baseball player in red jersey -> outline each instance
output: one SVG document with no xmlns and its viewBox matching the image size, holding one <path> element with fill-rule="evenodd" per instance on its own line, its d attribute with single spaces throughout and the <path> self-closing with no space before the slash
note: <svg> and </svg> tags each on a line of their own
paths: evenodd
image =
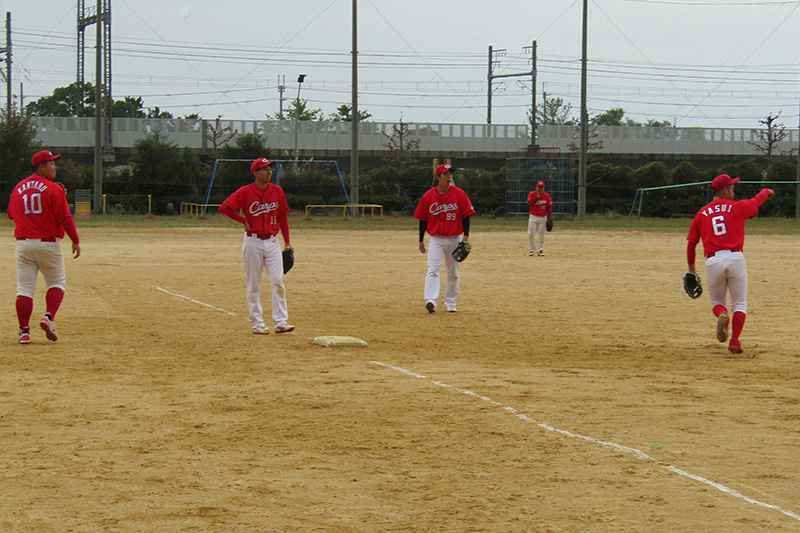
<svg viewBox="0 0 800 533">
<path fill-rule="evenodd" d="M 537 255 L 544 256 L 544 240 L 547 220 L 552 219 L 552 200 L 549 194 L 544 191 L 545 187 L 544 181 L 538 181 L 536 185 L 536 190 L 530 192 L 528 196 L 527 201 L 530 209 L 528 230 L 529 242 L 529 256 Z"/>
<path fill-rule="evenodd" d="M 439 184 L 424 194 L 414 214 L 415 218 L 419 219 L 419 251 L 426 254 L 424 235 L 426 231 L 430 236 L 428 255 L 428 266 L 424 290 L 427 312 L 434 313 L 440 292 L 440 272 L 442 261 L 446 264 L 447 277 L 444 303 L 448 312 L 456 312 L 456 301 L 460 292 L 459 269 L 460 263 L 453 258 L 452 253 L 462 240 L 469 246 L 470 217 L 476 212 L 466 193 L 461 189 L 453 185 L 453 168 L 448 164 L 442 164 L 434 171 Z"/>
<path fill-rule="evenodd" d="M 687 260 L 689 273 L 695 273 L 696 246 L 702 239 L 706 261 L 706 276 L 713 312 L 717 320 L 716 333 L 718 341 L 724 343 L 728 337 L 729 312 L 726 306 L 728 291 L 731 299 L 732 323 L 731 337 L 728 348 L 731 353 L 743 353 L 739 338 L 745 322 L 747 309 L 748 278 L 743 249 L 746 219 L 758 214 L 760 205 L 775 196 L 774 190 L 764 188 L 752 199 L 734 201 L 734 186 L 741 178 L 730 178 L 726 173 L 716 177 L 711 184 L 714 199 L 697 213 L 693 219 L 688 233 Z"/>
<path fill-rule="evenodd" d="M 75 259 L 81 255 L 79 238 L 64 190 L 60 184 L 54 182 L 56 174 L 56 160 L 61 156 L 44 149 L 34 155 L 31 162 L 33 174 L 16 185 L 12 191 L 7 216 L 15 223 L 17 277 L 16 308 L 19 325 L 18 343 L 25 344 L 31 341 L 30 320 L 33 310 L 33 298 L 39 270 L 43 275 L 47 285 L 46 300 L 46 312 L 39 323 L 49 340 L 58 341 L 54 320 L 65 294 L 66 281 L 61 242 L 66 232 L 72 242 L 72 252 Z"/>
<path fill-rule="evenodd" d="M 220 207 L 219 212 L 245 225 L 242 255 L 247 281 L 247 300 L 252 329 L 255 334 L 269 334 L 269 328 L 265 325 L 260 298 L 261 281 L 263 268 L 267 272 L 272 289 L 271 306 L 273 326 L 276 333 L 286 333 L 294 330 L 294 326 L 288 324 L 288 310 L 285 289 L 283 282 L 283 260 L 277 234 L 281 233 L 286 249 L 291 249 L 287 212 L 290 211 L 283 188 L 271 182 L 274 162 L 261 157 L 251 164 L 251 173 L 255 177 L 254 182 L 239 189 L 226 199 Z M 237 214 L 241 209 L 245 216 Z"/>
</svg>

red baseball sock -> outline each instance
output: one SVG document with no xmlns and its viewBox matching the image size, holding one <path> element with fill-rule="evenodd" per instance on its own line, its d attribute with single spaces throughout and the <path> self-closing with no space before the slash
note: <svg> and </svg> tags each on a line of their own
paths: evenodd
<svg viewBox="0 0 800 533">
<path fill-rule="evenodd" d="M 738 342 L 741 333 L 746 319 L 746 313 L 738 311 L 733 314 L 732 325 L 731 343 Z"/>
<path fill-rule="evenodd" d="M 64 298 L 65 291 L 60 288 L 55 287 L 48 289 L 46 295 L 46 311 L 50 314 L 51 320 L 54 320 L 57 312 Z"/>
<path fill-rule="evenodd" d="M 33 309 L 33 299 L 25 296 L 18 295 L 16 299 L 16 308 L 20 329 L 29 328 L 30 319 Z"/>
<path fill-rule="evenodd" d="M 718 304 L 713 307 L 712 311 L 716 318 L 723 314 L 728 314 L 728 310 L 727 309 L 724 305 L 720 305 Z"/>
</svg>

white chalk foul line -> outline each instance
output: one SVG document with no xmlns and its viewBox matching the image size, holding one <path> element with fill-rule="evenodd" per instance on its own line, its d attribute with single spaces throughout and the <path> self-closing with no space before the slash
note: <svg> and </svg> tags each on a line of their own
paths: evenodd
<svg viewBox="0 0 800 533">
<path fill-rule="evenodd" d="M 399 367 L 377 361 L 370 361 L 374 364 L 391 369 L 416 378 L 428 380 L 438 386 L 451 389 L 476 398 L 499 407 L 523 421 L 533 423 L 545 430 L 561 434 L 568 437 L 580 439 L 609 448 L 613 449 L 622 453 L 633 455 L 642 460 L 653 461 L 669 471 L 710 486 L 736 498 L 758 506 L 777 511 L 800 522 L 800 514 L 783 508 L 779 506 L 763 502 L 746 496 L 726 486 L 703 477 L 689 473 L 673 466 L 664 464 L 640 450 L 610 442 L 604 441 L 553 427 L 545 423 L 538 423 L 523 414 L 519 413 L 513 407 L 507 406 L 488 397 L 479 395 L 471 391 L 457 388 L 435 380 L 424 375 Z"/>
<path fill-rule="evenodd" d="M 203 302 L 191 298 L 184 295 L 178 294 L 160 287 L 155 287 L 156 289 L 165 293 L 191 302 L 200 305 L 234 316 L 237 314 L 235 313 Z"/>
</svg>

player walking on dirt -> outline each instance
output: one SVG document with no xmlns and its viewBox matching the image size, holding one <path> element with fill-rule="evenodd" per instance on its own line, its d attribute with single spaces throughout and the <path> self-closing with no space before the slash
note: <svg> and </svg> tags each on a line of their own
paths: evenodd
<svg viewBox="0 0 800 533">
<path fill-rule="evenodd" d="M 266 269 L 272 289 L 271 306 L 273 325 L 276 333 L 286 333 L 295 330 L 294 326 L 288 324 L 288 310 L 285 289 L 283 282 L 283 260 L 277 235 L 280 230 L 286 249 L 291 249 L 287 212 L 290 211 L 283 188 L 270 182 L 275 162 L 260 157 L 251 164 L 251 173 L 254 177 L 254 182 L 239 189 L 226 199 L 220 207 L 219 212 L 244 225 L 245 229 L 242 251 L 243 262 L 247 280 L 247 300 L 252 329 L 254 334 L 269 334 L 269 328 L 265 325 L 260 298 L 262 271 Z M 241 209 L 245 216 L 237 214 Z"/>
<path fill-rule="evenodd" d="M 702 239 L 706 264 L 706 276 L 713 312 L 717 320 L 716 333 L 718 341 L 724 343 L 728 337 L 729 312 L 726 306 L 728 291 L 731 299 L 732 325 L 731 337 L 728 348 L 731 353 L 743 353 L 739 338 L 745 322 L 747 310 L 748 276 L 743 251 L 746 219 L 757 215 L 762 204 L 776 195 L 772 189 L 764 188 L 752 199 L 734 201 L 734 184 L 740 181 L 739 177 L 731 179 L 726 173 L 716 177 L 710 184 L 714 199 L 697 213 L 693 219 L 688 233 L 687 260 L 689 273 L 695 273 L 696 246 Z"/>
<path fill-rule="evenodd" d="M 19 325 L 18 343 L 27 344 L 31 342 L 30 320 L 33 310 L 33 300 L 38 274 L 41 270 L 47 286 L 45 298 L 46 311 L 39 324 L 50 341 L 58 341 L 54 319 L 63 301 L 66 285 L 66 278 L 60 242 L 66 233 L 72 241 L 72 252 L 75 259 L 81 255 L 79 238 L 64 190 L 60 184 L 54 182 L 56 174 L 56 160 L 60 157 L 45 149 L 33 155 L 31 163 L 33 174 L 16 185 L 12 191 L 7 216 L 15 223 L 17 281 L 16 308 Z"/>
<path fill-rule="evenodd" d="M 424 288 L 424 297 L 426 301 L 426 308 L 430 314 L 435 311 L 440 292 L 440 271 L 442 262 L 445 262 L 447 276 L 444 303 L 448 312 L 456 312 L 456 301 L 460 293 L 459 264 L 451 254 L 463 239 L 469 249 L 470 217 L 476 212 L 466 193 L 461 189 L 453 185 L 453 168 L 448 164 L 442 164 L 435 169 L 438 185 L 425 193 L 415 211 L 414 217 L 419 219 L 419 249 L 421 253 L 428 253 L 428 266 Z M 426 231 L 430 235 L 429 250 L 425 247 L 424 236 Z"/>
<path fill-rule="evenodd" d="M 544 240 L 547 221 L 552 219 L 552 200 L 549 194 L 545 190 L 545 181 L 538 181 L 535 190 L 530 192 L 527 199 L 529 207 L 529 223 L 528 227 L 529 245 L 529 256 L 537 255 L 544 256 Z"/>
</svg>

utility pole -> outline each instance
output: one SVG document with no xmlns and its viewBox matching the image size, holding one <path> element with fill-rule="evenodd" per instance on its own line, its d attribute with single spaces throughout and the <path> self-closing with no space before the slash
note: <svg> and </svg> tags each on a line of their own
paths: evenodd
<svg viewBox="0 0 800 533">
<path fill-rule="evenodd" d="M 581 67 L 581 89 L 580 134 L 579 168 L 578 185 L 578 216 L 586 216 L 586 189 L 587 183 L 586 168 L 586 164 L 588 144 L 588 130 L 587 93 L 587 44 L 588 0 L 583 0 L 582 54 Z"/>
<path fill-rule="evenodd" d="M 102 199 L 103 195 L 102 190 L 102 132 L 103 128 L 102 117 L 103 106 L 101 105 L 102 99 L 102 82 L 101 78 L 102 74 L 102 24 L 99 15 L 96 21 L 97 26 L 96 39 L 96 94 L 95 117 L 95 136 L 94 159 L 94 211 L 99 212 L 102 207 Z M 97 13 L 99 14 L 102 6 L 102 0 L 97 0 Z"/>
<path fill-rule="evenodd" d="M 114 161 L 115 157 L 112 138 L 112 110 L 113 106 L 112 93 L 111 42 L 111 0 L 99 0 L 93 14 L 90 7 L 87 13 L 85 6 L 85 0 L 77 0 L 77 74 L 76 78 L 75 111 L 76 116 L 83 116 L 85 73 L 85 28 L 96 23 L 101 30 L 102 46 L 98 48 L 98 53 L 103 50 L 102 60 L 98 65 L 102 73 L 102 79 L 98 77 L 98 82 L 101 86 L 100 99 L 96 101 L 96 106 L 102 107 L 105 120 L 105 128 L 104 135 L 101 139 L 103 160 L 108 161 Z"/>
<path fill-rule="evenodd" d="M 350 198 L 351 204 L 359 204 L 359 136 L 358 89 L 358 56 L 357 33 L 357 0 L 352 0 L 352 49 L 351 114 L 351 191 Z"/>
<path fill-rule="evenodd" d="M 285 82 L 285 76 L 284 74 L 282 81 L 280 75 L 278 80 L 279 102 L 279 116 L 283 118 L 283 105 L 284 99 L 283 94 L 286 89 Z"/>
<path fill-rule="evenodd" d="M 295 161 L 299 161 L 299 145 L 298 140 L 299 126 L 300 96 L 300 92 L 302 84 L 307 76 L 304 74 L 300 74 L 297 81 L 298 83 L 297 99 L 295 103 L 294 130 L 295 135 L 294 136 L 294 157 Z"/>
<path fill-rule="evenodd" d="M 500 63 L 500 58 L 506 55 L 506 50 L 502 49 L 494 50 L 492 46 L 489 46 L 488 85 L 487 124 L 492 125 L 492 105 L 493 81 L 500 78 L 523 77 L 531 76 L 532 87 L 531 114 L 532 112 L 531 130 L 531 148 L 536 146 L 536 67 L 537 45 L 536 41 L 532 41 L 532 46 L 523 48 L 526 50 L 530 48 L 531 52 L 531 71 L 527 72 L 519 73 L 498 75 L 494 74 L 494 69 Z"/>
<path fill-rule="evenodd" d="M 0 48 L 0 52 L 5 52 L 6 69 L 5 73 L 7 93 L 7 112 L 9 116 L 12 111 L 12 106 L 13 102 L 12 97 L 12 50 L 11 27 L 11 13 L 7 11 L 6 18 L 6 48 Z"/>
</svg>

